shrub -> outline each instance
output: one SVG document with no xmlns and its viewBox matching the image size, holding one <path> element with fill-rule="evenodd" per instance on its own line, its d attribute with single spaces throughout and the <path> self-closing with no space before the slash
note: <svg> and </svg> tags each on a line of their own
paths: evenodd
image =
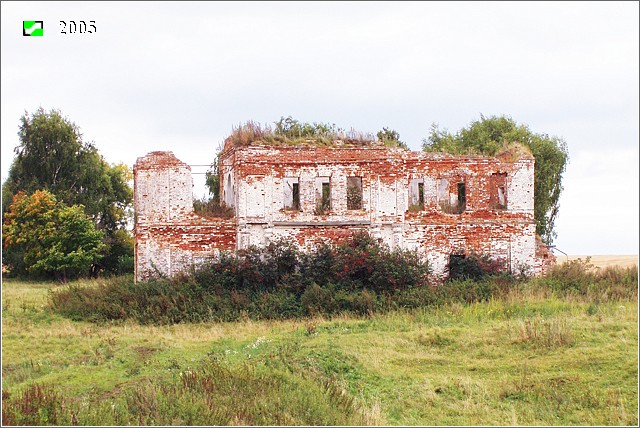
<svg viewBox="0 0 640 428">
<path fill-rule="evenodd" d="M 286 319 L 299 317 L 303 315 L 300 301 L 295 294 L 286 289 L 282 289 L 262 294 L 256 297 L 252 302 L 250 306 L 250 315 L 252 318 L 265 319 Z"/>
<path fill-rule="evenodd" d="M 638 269 L 611 268 L 600 271 L 593 270 L 586 261 L 557 266 L 545 277 L 525 281 L 500 272 L 501 263 L 486 256 L 472 255 L 463 259 L 451 258 L 453 278 L 438 286 L 430 286 L 427 281 L 428 267 L 415 252 L 389 249 L 365 233 L 359 233 L 346 243 L 334 246 L 322 245 L 310 252 L 303 253 L 290 243 L 279 241 L 262 248 L 252 247 L 237 254 L 223 253 L 218 257 L 182 275 L 135 284 L 131 275 L 96 281 L 91 286 L 78 283 L 51 291 L 50 307 L 55 311 L 74 320 L 102 321 L 132 319 L 142 323 L 162 324 L 209 321 L 232 321 L 247 317 L 254 319 L 279 319 L 344 312 L 366 314 L 397 308 L 413 308 L 455 303 L 473 303 L 506 296 L 515 287 L 537 288 L 559 294 L 569 293 L 600 301 L 638 297 Z"/>
<path fill-rule="evenodd" d="M 235 212 L 233 208 L 223 204 L 213 198 L 208 199 L 203 197 L 202 199 L 194 199 L 193 204 L 194 212 L 199 215 L 209 218 L 230 218 L 234 216 Z"/>
<path fill-rule="evenodd" d="M 356 234 L 348 243 L 338 246 L 333 257 L 333 272 L 335 276 L 334 281 L 339 288 L 351 291 L 359 289 L 366 289 L 378 293 L 392 293 L 426 284 L 429 271 L 427 263 L 421 260 L 416 251 L 400 250 L 391 250 L 385 245 L 379 243 L 364 231 Z"/>
<path fill-rule="evenodd" d="M 339 311 L 354 313 L 362 315 L 371 315 L 381 306 L 375 293 L 369 290 L 365 289 L 354 292 L 348 293 L 344 291 L 338 292 L 335 297 L 336 307 Z"/>
<path fill-rule="evenodd" d="M 593 266 L 590 262 L 590 257 L 585 259 L 578 259 L 554 266 L 544 277 L 532 279 L 531 283 L 536 286 L 550 291 L 560 296 L 569 294 L 575 296 L 582 296 L 590 300 L 614 301 L 621 299 L 635 299 L 638 295 L 638 271 L 637 267 L 622 268 L 617 266 L 600 269 Z"/>
<path fill-rule="evenodd" d="M 237 146 L 246 146 L 256 142 L 278 145 L 331 145 L 335 141 L 339 141 L 343 144 L 362 146 L 376 143 L 374 135 L 370 133 L 366 133 L 353 130 L 347 131 L 338 127 L 334 124 L 300 122 L 290 116 L 286 118 L 282 117 L 275 124 L 275 129 L 268 124 L 262 125 L 257 122 L 250 121 L 233 128 L 231 134 L 224 142 Z"/>
<path fill-rule="evenodd" d="M 333 312 L 335 306 L 335 302 L 332 291 L 333 287 L 331 285 L 325 288 L 320 287 L 317 283 L 314 282 L 306 288 L 300 299 L 302 307 L 307 315 L 317 315 L 323 313 L 329 313 Z"/>
<path fill-rule="evenodd" d="M 392 300 L 399 292 L 425 285 L 429 268 L 415 252 L 395 250 L 391 251 L 365 233 L 355 235 L 349 242 L 334 247 L 325 244 L 310 252 L 304 254 L 290 242 L 278 241 L 261 248 L 251 247 L 236 254 L 223 253 L 218 257 L 182 275 L 135 284 L 131 276 L 102 280 L 91 286 L 77 284 L 51 292 L 50 306 L 56 311 L 72 319 L 99 322 L 110 320 L 134 319 L 141 323 L 161 324 L 213 320 L 236 320 L 243 316 L 265 319 L 278 319 L 342 311 L 364 314 L 381 309 L 384 301 Z"/>
<path fill-rule="evenodd" d="M 597 276 L 593 266 L 590 262 L 590 256 L 585 259 L 577 259 L 553 266 L 548 275 L 549 278 L 557 280 L 551 283 L 557 291 L 568 291 L 585 292 L 591 283 L 595 283 Z"/>
<path fill-rule="evenodd" d="M 302 276 L 310 283 L 316 283 L 320 285 L 325 285 L 332 280 L 335 275 L 333 271 L 337 261 L 336 259 L 337 255 L 333 248 L 329 245 L 324 243 L 320 245 L 313 251 L 301 254 L 300 261 L 300 271 Z"/>
<path fill-rule="evenodd" d="M 466 279 L 479 280 L 489 275 L 496 275 L 504 271 L 503 263 L 486 254 L 472 254 L 464 256 L 451 257 L 448 266 L 450 274 L 449 279 L 452 280 Z"/>
<path fill-rule="evenodd" d="M 440 286 L 435 289 L 436 301 L 443 303 L 471 303 L 484 301 L 488 300 L 496 294 L 497 290 L 496 282 L 491 279 L 475 280 L 467 278 L 453 281 L 449 281 Z"/>
<path fill-rule="evenodd" d="M 118 257 L 117 261 L 116 274 L 121 275 L 135 272 L 134 271 L 134 256 L 126 254 L 128 255 L 122 255 Z"/>
<path fill-rule="evenodd" d="M 417 287 L 400 292 L 392 302 L 390 302 L 392 307 L 415 308 L 433 306 L 441 303 L 442 293 L 437 293 L 441 286 L 437 286 L 425 285 L 426 286 Z"/>
</svg>

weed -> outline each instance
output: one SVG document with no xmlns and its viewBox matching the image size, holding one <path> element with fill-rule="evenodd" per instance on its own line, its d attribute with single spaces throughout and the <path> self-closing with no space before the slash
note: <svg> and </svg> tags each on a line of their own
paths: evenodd
<svg viewBox="0 0 640 428">
<path fill-rule="evenodd" d="M 220 203 L 220 202 L 213 199 L 201 198 L 203 199 L 194 199 L 193 204 L 194 212 L 197 214 L 207 218 L 231 218 L 235 216 L 235 212 L 233 207 L 228 206 Z"/>
<path fill-rule="evenodd" d="M 408 207 L 408 211 L 412 213 L 419 212 L 424 210 L 424 203 L 418 203 L 414 204 L 410 204 Z"/>
<path fill-rule="evenodd" d="M 250 121 L 233 128 L 230 136 L 226 139 L 225 144 L 231 144 L 237 146 L 245 146 L 255 143 L 264 143 L 272 145 L 285 145 L 326 146 L 332 145 L 353 146 L 380 145 L 403 147 L 400 141 L 378 141 L 373 134 L 357 131 L 353 129 L 346 131 L 333 124 L 323 123 L 303 123 L 289 116 L 274 123 L 275 128 L 267 124 L 263 125 L 256 122 Z"/>
<path fill-rule="evenodd" d="M 415 340 L 419 345 L 433 347 L 442 347 L 450 345 L 455 342 L 453 340 L 447 337 L 442 334 L 441 330 L 437 329 L 426 334 L 421 333 L 417 336 Z"/>
<path fill-rule="evenodd" d="M 314 320 L 308 320 L 305 325 L 305 329 L 306 335 L 311 336 L 315 335 L 317 334 L 317 330 L 318 322 Z"/>
<path fill-rule="evenodd" d="M 45 386 L 38 384 L 33 384 L 16 396 L 12 396 L 3 390 L 2 411 L 2 425 L 65 425 L 64 415 L 62 415 L 63 399 L 59 392 L 50 386 Z"/>
<path fill-rule="evenodd" d="M 330 314 L 344 311 L 360 314 L 370 314 L 385 307 L 404 291 L 425 285 L 429 267 L 415 252 L 389 249 L 366 234 L 355 234 L 349 242 L 335 247 L 320 247 L 314 252 L 303 254 L 294 246 L 283 241 L 273 243 L 263 248 L 251 247 L 234 255 L 225 253 L 188 273 L 169 279 L 158 279 L 134 285 L 132 277 L 126 277 L 104 280 L 92 286 L 74 285 L 52 292 L 50 298 L 50 309 L 74 320 L 103 321 L 134 319 L 142 323 L 163 324 L 214 320 L 263 319 L 284 319 L 317 314 Z"/>
<path fill-rule="evenodd" d="M 467 279 L 471 279 L 475 281 L 479 280 L 487 276 L 500 274 L 505 271 L 504 261 L 496 259 L 488 255 L 476 254 L 470 254 L 467 256 L 463 256 L 450 257 L 449 263 L 447 267 L 450 273 L 449 280 Z"/>
<path fill-rule="evenodd" d="M 564 318 L 554 318 L 548 319 L 537 317 L 533 319 L 527 319 L 521 322 L 517 329 L 515 341 L 517 343 L 529 345 L 540 348 L 551 349 L 566 346 L 573 346 L 575 342 L 574 336 L 568 321 Z"/>
</svg>

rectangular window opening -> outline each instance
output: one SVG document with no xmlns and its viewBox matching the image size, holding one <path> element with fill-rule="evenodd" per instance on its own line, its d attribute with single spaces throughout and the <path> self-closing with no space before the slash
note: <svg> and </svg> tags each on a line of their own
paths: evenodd
<svg viewBox="0 0 640 428">
<path fill-rule="evenodd" d="M 424 182 L 422 178 L 418 179 L 412 179 L 409 184 L 409 203 L 408 210 L 411 212 L 415 212 L 419 211 L 424 210 L 425 199 L 424 188 Z"/>
<path fill-rule="evenodd" d="M 451 200 L 450 187 L 449 180 L 445 178 L 439 178 L 437 183 L 437 200 L 439 205 L 444 213 L 451 214 L 457 213 L 457 204 Z"/>
<path fill-rule="evenodd" d="M 292 202 L 292 209 L 295 210 L 299 210 L 300 208 L 299 187 L 299 183 L 293 183 L 292 186 L 293 199 Z"/>
<path fill-rule="evenodd" d="M 290 178 L 284 178 L 284 210 L 300 210 L 300 203 L 299 182 L 297 177 Z"/>
<path fill-rule="evenodd" d="M 507 207 L 506 182 L 507 173 L 494 173 L 490 176 L 490 180 L 489 184 L 490 186 L 489 199 L 489 208 L 497 210 L 505 210 Z"/>
<path fill-rule="evenodd" d="M 362 201 L 363 197 L 362 184 L 362 177 L 347 177 L 347 210 L 358 210 L 362 209 Z"/>
<path fill-rule="evenodd" d="M 457 213 L 461 213 L 465 211 L 466 207 L 466 187 L 464 182 L 457 183 L 458 196 L 458 200 Z"/>
<path fill-rule="evenodd" d="M 321 201 L 322 207 L 325 210 L 330 210 L 330 184 L 328 183 L 323 183 L 322 186 L 322 197 Z"/>
<path fill-rule="evenodd" d="M 318 177 L 316 183 L 316 204 L 315 215 L 322 215 L 328 213 L 331 209 L 331 194 L 330 181 L 329 177 Z"/>
</svg>

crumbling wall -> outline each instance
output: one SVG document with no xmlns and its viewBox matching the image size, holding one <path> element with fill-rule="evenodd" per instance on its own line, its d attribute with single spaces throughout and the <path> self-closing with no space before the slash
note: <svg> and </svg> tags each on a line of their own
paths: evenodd
<svg viewBox="0 0 640 428">
<path fill-rule="evenodd" d="M 240 229 L 238 247 L 244 248 L 249 245 L 263 245 L 280 236 L 307 249 L 320 239 L 336 243 L 355 230 L 366 230 L 390 247 L 416 249 L 430 262 L 435 276 L 446 277 L 450 253 L 487 253 L 502 261 L 506 270 L 515 271 L 526 268 L 540 272 L 542 267 L 536 255 L 535 226 L 533 216 L 533 185 L 534 159 L 529 156 L 507 161 L 485 157 L 418 153 L 382 147 L 343 148 L 339 147 L 281 147 L 257 145 L 230 149 L 221 157 L 224 165 L 234 172 L 237 203 L 237 221 Z M 348 209 L 348 182 L 355 177 L 361 184 L 361 209 Z M 318 210 L 322 183 L 330 183 L 329 209 Z M 291 209 L 291 183 L 297 183 L 296 209 Z"/>
<path fill-rule="evenodd" d="M 419 153 L 380 146 L 348 147 L 304 147 L 253 145 L 238 147 L 226 146 L 220 158 L 221 199 L 235 208 L 235 219 L 211 221 L 200 218 L 192 213 L 190 169 L 170 153 L 152 153 L 138 160 L 134 169 L 136 196 L 136 277 L 146 278 L 153 269 L 172 274 L 206 256 L 221 250 L 237 250 L 253 245 L 263 246 L 278 239 L 285 239 L 307 249 L 312 248 L 320 242 L 343 242 L 357 230 L 364 230 L 391 248 L 404 248 L 418 251 L 430 264 L 435 277 L 444 278 L 448 275 L 447 266 L 451 254 L 486 253 L 501 261 L 505 269 L 514 272 L 541 273 L 551 262 L 536 243 L 533 209 L 534 187 L 534 159 L 528 154 L 509 160 L 487 157 Z"/>
<path fill-rule="evenodd" d="M 236 250 L 236 225 L 234 219 L 207 219 L 193 213 L 192 180 L 190 167 L 176 158 L 171 152 L 153 152 L 144 157 L 138 158 L 134 168 L 135 240 L 135 277 L 137 281 L 148 279 L 155 276 L 171 276 L 195 264 L 200 263 L 224 250 L 232 251 Z"/>
</svg>

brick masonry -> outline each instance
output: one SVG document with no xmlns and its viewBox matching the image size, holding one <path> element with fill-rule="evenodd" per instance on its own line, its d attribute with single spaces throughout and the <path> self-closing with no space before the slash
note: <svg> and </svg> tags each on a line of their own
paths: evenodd
<svg viewBox="0 0 640 428">
<path fill-rule="evenodd" d="M 221 200 L 235 209 L 235 217 L 228 219 L 206 219 L 193 213 L 191 172 L 189 166 L 179 160 L 170 152 L 153 152 L 137 160 L 134 169 L 136 256 L 136 280 L 144 280 L 158 273 L 172 275 L 224 250 L 232 251 L 284 238 L 307 250 L 320 242 L 342 243 L 357 230 L 365 230 L 390 247 L 416 250 L 429 262 L 435 279 L 445 279 L 450 254 L 488 253 L 502 261 L 504 268 L 517 273 L 525 269 L 533 274 L 540 274 L 555 262 L 553 256 L 536 237 L 533 212 L 534 184 L 534 158 L 526 155 L 509 158 L 431 154 L 381 146 L 311 146 L 305 147 L 256 145 L 234 147 L 227 143 L 220 157 Z"/>
</svg>

